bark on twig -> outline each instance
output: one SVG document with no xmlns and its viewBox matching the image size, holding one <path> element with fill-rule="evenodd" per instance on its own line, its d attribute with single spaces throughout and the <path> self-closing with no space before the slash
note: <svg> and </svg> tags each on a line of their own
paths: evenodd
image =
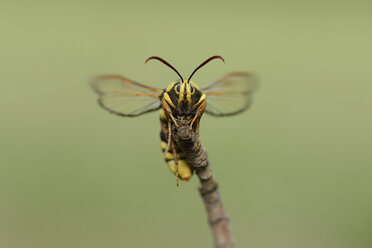
<svg viewBox="0 0 372 248">
<path fill-rule="evenodd" d="M 197 150 L 198 142 L 198 137 L 196 133 L 190 129 L 189 125 L 185 125 L 173 130 L 173 136 L 178 145 L 183 151 L 189 164 L 195 171 L 200 180 L 201 186 L 199 190 L 207 211 L 210 227 L 211 227 L 214 239 L 215 247 L 222 248 L 229 248 L 234 247 L 233 240 L 229 223 L 229 219 L 223 207 L 222 200 L 218 189 L 218 185 L 211 171 L 209 160 L 205 150 L 201 145 Z"/>
</svg>

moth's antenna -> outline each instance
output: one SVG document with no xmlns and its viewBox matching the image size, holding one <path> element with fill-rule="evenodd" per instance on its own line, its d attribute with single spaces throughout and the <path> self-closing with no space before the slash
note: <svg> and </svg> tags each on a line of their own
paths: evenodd
<svg viewBox="0 0 372 248">
<path fill-rule="evenodd" d="M 169 67 L 177 73 L 181 80 L 182 83 L 183 81 L 183 79 L 179 72 L 171 65 L 168 62 L 161 58 L 157 56 L 152 56 L 148 58 L 147 58 L 145 62 L 145 64 L 149 61 L 153 59 L 161 61 L 161 62 Z"/>
<path fill-rule="evenodd" d="M 209 58 L 196 68 L 192 73 L 188 79 L 187 82 L 191 81 L 190 80 L 197 70 L 198 70 L 212 60 L 217 59 L 221 59 L 225 64 L 224 58 L 221 56 L 215 55 L 217 56 L 213 56 Z"/>
</svg>

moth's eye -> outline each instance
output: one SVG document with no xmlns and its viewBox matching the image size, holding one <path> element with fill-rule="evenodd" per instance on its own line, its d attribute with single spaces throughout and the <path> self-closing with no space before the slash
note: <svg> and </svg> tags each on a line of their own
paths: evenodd
<svg viewBox="0 0 372 248">
<path fill-rule="evenodd" d="M 179 94 L 180 90 L 180 85 L 177 85 L 175 88 L 176 93 Z"/>
<path fill-rule="evenodd" d="M 191 94 L 194 94 L 195 90 L 195 88 L 191 83 L 190 86 L 190 90 Z"/>
</svg>

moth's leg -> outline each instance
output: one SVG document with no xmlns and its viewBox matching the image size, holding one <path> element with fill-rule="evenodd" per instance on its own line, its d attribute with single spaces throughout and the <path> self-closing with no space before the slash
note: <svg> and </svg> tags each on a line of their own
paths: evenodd
<svg viewBox="0 0 372 248">
<path fill-rule="evenodd" d="M 196 112 L 195 116 L 192 121 L 190 125 L 190 129 L 192 130 L 193 125 L 195 121 L 199 118 L 200 119 L 202 115 L 203 114 L 206 107 L 206 101 L 204 100 L 199 106 Z"/>
<path fill-rule="evenodd" d="M 190 125 L 190 130 L 192 130 L 193 125 L 196 120 L 198 116 L 198 112 L 197 112 Z"/>
<path fill-rule="evenodd" d="M 203 114 L 206 107 L 206 101 L 204 100 L 200 105 L 198 108 L 194 118 L 193 119 L 190 125 L 190 130 L 192 130 L 193 125 L 196 121 L 196 133 L 198 138 L 198 142 L 197 147 L 193 150 L 194 152 L 198 150 L 201 144 L 200 141 L 199 131 L 200 125 L 200 121 L 201 117 Z"/>
<path fill-rule="evenodd" d="M 164 100 L 163 99 L 162 104 L 163 109 L 168 117 L 170 117 L 178 129 L 178 127 L 179 127 L 177 122 L 173 116 L 172 113 L 171 109 L 167 102 Z"/>
<path fill-rule="evenodd" d="M 176 174 L 175 172 L 176 178 L 176 185 L 178 186 L 179 175 L 178 164 L 178 159 L 175 145 L 174 145 L 172 141 L 172 148 L 174 159 L 176 170 Z"/>
<path fill-rule="evenodd" d="M 171 123 L 169 118 L 168 121 L 168 135 L 167 146 L 164 153 L 167 153 L 169 150 L 171 142 Z"/>
<path fill-rule="evenodd" d="M 196 148 L 192 151 L 194 152 L 197 151 L 200 147 L 201 143 L 200 140 L 199 131 L 200 123 L 200 119 L 199 119 L 196 124 L 196 131 L 198 139 L 198 143 Z"/>
</svg>

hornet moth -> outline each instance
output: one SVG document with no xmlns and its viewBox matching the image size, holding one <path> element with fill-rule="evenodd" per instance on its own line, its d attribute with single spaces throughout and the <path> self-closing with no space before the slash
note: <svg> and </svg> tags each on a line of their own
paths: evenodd
<svg viewBox="0 0 372 248">
<path fill-rule="evenodd" d="M 98 94 L 98 103 L 105 109 L 110 112 L 121 116 L 134 117 L 160 109 L 160 117 L 161 129 L 160 133 L 161 145 L 165 160 L 169 168 L 176 176 L 178 185 L 178 178 L 187 181 L 192 177 L 193 169 L 188 164 L 184 155 L 181 150 L 177 145 L 171 134 L 172 128 L 178 128 L 180 123 L 189 125 L 191 129 L 199 134 L 200 119 L 204 113 L 215 116 L 228 116 L 237 114 L 242 112 L 248 108 L 252 101 L 252 94 L 256 88 L 257 84 L 256 76 L 247 72 L 233 72 L 201 88 L 195 83 L 191 81 L 192 76 L 202 67 L 212 60 L 217 59 L 224 61 L 223 57 L 219 56 L 212 56 L 199 65 L 191 74 L 186 81 L 175 68 L 162 58 L 155 56 L 151 56 L 145 61 L 145 65 L 149 60 L 158 60 L 176 72 L 180 79 L 173 82 L 165 89 L 161 89 L 145 85 L 116 74 L 99 76 L 91 82 L 92 89 Z M 195 150 L 196 152 L 200 147 L 200 139 L 198 146 Z"/>
</svg>

